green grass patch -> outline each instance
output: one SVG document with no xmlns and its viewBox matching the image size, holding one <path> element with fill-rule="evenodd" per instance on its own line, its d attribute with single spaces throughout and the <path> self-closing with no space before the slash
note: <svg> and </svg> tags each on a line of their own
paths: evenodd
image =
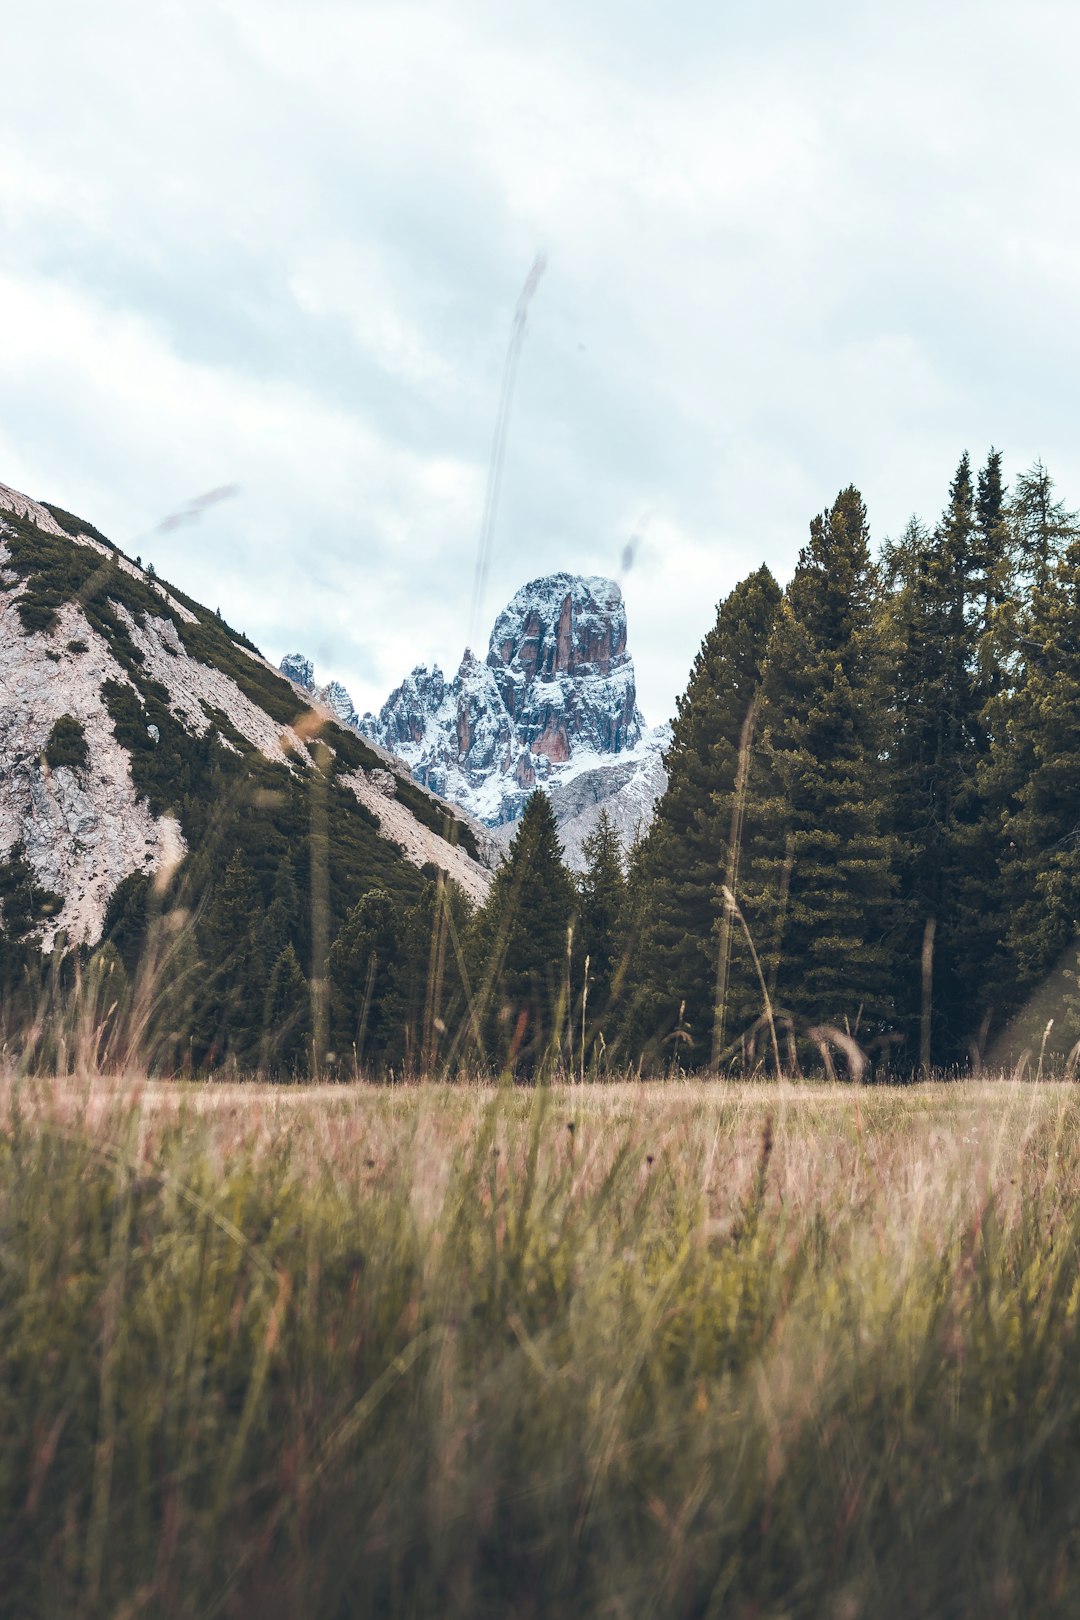
<svg viewBox="0 0 1080 1620">
<path fill-rule="evenodd" d="M 0 1543 L 4 1613 L 364 1616 L 957 1616 L 1074 1614 L 1080 1604 L 1080 1550 L 1073 1483 L 1080 1454 L 1080 1102 L 1075 1088 L 959 1085 L 856 1094 L 839 1087 L 628 1086 L 498 1094 L 472 1087 L 278 1092 L 251 1086 L 200 1092 L 154 1087 L 135 1100 L 101 1086 L 80 1093 L 9 1087 L 0 1117 Z"/>
</svg>

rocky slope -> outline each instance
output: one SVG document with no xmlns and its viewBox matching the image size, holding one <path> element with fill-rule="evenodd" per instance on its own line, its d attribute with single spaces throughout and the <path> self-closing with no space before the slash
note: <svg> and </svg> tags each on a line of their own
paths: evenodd
<svg viewBox="0 0 1080 1620">
<path fill-rule="evenodd" d="M 495 621 L 484 662 L 467 649 L 457 672 L 449 681 L 438 667 L 417 666 L 375 714 L 359 719 L 359 731 L 408 764 L 416 781 L 459 806 L 495 831 L 496 841 L 505 846 L 530 793 L 539 785 L 552 797 L 569 861 L 581 865 L 581 845 L 604 807 L 626 845 L 647 823 L 666 782 L 662 759 L 669 728 L 647 729 L 638 709 L 633 662 L 628 650 L 625 607 L 616 581 L 561 573 L 532 581 L 520 589 Z M 289 655 L 281 668 L 300 671 L 313 686 L 313 673 L 302 655 Z"/>
<path fill-rule="evenodd" d="M 305 828 L 308 803 L 321 805 L 338 908 L 376 881 L 409 894 L 416 884 L 405 872 L 430 863 L 447 870 L 475 900 L 484 897 L 490 880 L 469 827 L 339 723 L 334 690 L 305 702 L 246 640 L 206 609 L 137 566 L 88 525 L 0 484 L 0 890 L 9 934 L 11 896 L 20 884 L 32 897 L 33 936 L 48 949 L 62 930 L 70 944 L 99 940 L 111 900 L 124 881 L 145 873 L 162 889 L 186 857 L 198 857 L 206 874 L 234 836 L 260 847 L 259 818 L 265 821 L 267 847 Z"/>
</svg>

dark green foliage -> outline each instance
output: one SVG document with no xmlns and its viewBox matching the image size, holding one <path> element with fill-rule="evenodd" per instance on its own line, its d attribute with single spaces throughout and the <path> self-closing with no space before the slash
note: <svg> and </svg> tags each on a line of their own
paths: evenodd
<svg viewBox="0 0 1080 1620">
<path fill-rule="evenodd" d="M 397 1033 L 394 1002 L 401 956 L 401 916 L 390 895 L 380 888 L 366 893 L 347 916 L 331 948 L 327 965 L 331 988 L 331 1039 L 339 1064 L 356 1072 L 366 1063 L 378 1066 L 388 1055 Z"/>
<path fill-rule="evenodd" d="M 745 913 L 768 971 L 773 998 L 795 1023 L 881 1031 L 892 1013 L 893 963 L 888 939 L 896 853 L 887 828 L 886 783 L 883 776 L 882 658 L 874 620 L 874 581 L 865 508 L 857 489 L 847 487 L 829 511 L 816 518 L 773 629 L 764 676 L 760 736 L 752 761 Z M 747 995 L 756 1000 L 753 982 L 747 974 Z"/>
<path fill-rule="evenodd" d="M 10 939 L 17 941 L 23 940 L 36 924 L 57 915 L 63 903 L 62 897 L 37 885 L 23 845 L 18 842 L 9 852 L 6 860 L 0 863 L 0 904 L 2 908 L 3 934 Z"/>
<path fill-rule="evenodd" d="M 718 607 L 717 618 L 695 658 L 686 692 L 679 700 L 672 742 L 665 759 L 669 780 L 647 835 L 636 854 L 632 876 L 632 963 L 628 987 L 630 1044 L 656 1061 L 693 1065 L 707 1061 L 724 1041 L 723 1031 L 715 1026 L 720 923 L 723 907 L 720 886 L 730 879 L 737 888 L 741 814 L 740 765 L 749 750 L 768 642 L 781 598 L 780 588 L 764 566 L 738 585 Z M 733 945 L 736 961 L 741 961 L 742 941 Z"/>
<path fill-rule="evenodd" d="M 587 991 L 581 1021 L 586 1028 L 581 1038 L 592 1047 L 608 1025 L 613 999 L 625 962 L 628 893 L 619 838 L 605 811 L 601 810 L 595 831 L 583 840 L 585 867 L 578 881 L 576 938 L 577 980 Z M 603 1039 L 610 1045 L 611 1031 Z"/>
<path fill-rule="evenodd" d="M 70 536 L 87 535 L 104 545 L 111 551 L 118 552 L 118 548 L 93 525 L 59 507 L 47 502 L 40 502 L 43 507 Z"/>
<path fill-rule="evenodd" d="M 200 1000 L 198 1024 L 207 1047 L 206 1060 L 211 1066 L 230 1060 L 237 1066 L 254 1067 L 262 1034 L 262 1017 L 268 974 L 263 948 L 259 887 L 242 851 L 237 849 L 230 860 L 198 925 L 198 936 L 202 955 L 210 967 Z"/>
<path fill-rule="evenodd" d="M 1054 967 L 1080 921 L 1068 874 L 1072 838 L 1071 649 L 1080 635 L 1068 609 L 1080 588 L 1058 562 L 1080 538 L 1077 520 L 1054 498 L 1052 481 L 1040 464 L 1020 478 L 1010 498 L 996 450 L 975 477 L 966 454 L 958 465 L 942 520 L 932 534 L 914 521 L 872 566 L 863 503 L 851 488 L 814 525 L 764 654 L 760 627 L 722 609 L 681 700 L 669 762 L 670 786 L 633 864 L 625 933 L 631 943 L 622 1052 L 655 1065 L 698 1064 L 723 1051 L 748 1064 L 776 1051 L 767 1019 L 774 1015 L 785 1062 L 799 1060 L 786 1032 L 824 1025 L 855 1033 L 902 1070 L 959 1061 L 987 1050 L 1024 997 Z M 742 793 L 734 793 L 740 745 L 747 772 Z M 757 677 L 749 686 L 733 673 L 739 661 Z M 739 911 L 725 910 L 723 886 L 736 893 Z M 747 935 L 757 943 L 761 975 L 750 959 Z"/>
<path fill-rule="evenodd" d="M 887 609 L 895 663 L 889 707 L 893 829 L 900 843 L 901 906 L 896 981 L 902 1028 L 911 1065 L 962 1061 L 991 1010 L 1000 970 L 994 961 L 1001 925 L 994 812 L 979 791 L 990 746 L 986 710 L 1006 679 L 992 636 L 1011 587 L 1011 565 L 996 453 L 980 481 L 978 512 L 967 454 L 961 459 L 942 520 L 932 536 L 914 524 L 889 559 L 896 586 Z"/>
<path fill-rule="evenodd" d="M 129 680 L 106 680 L 101 692 L 119 742 L 129 752 L 134 786 L 156 815 L 175 814 L 190 853 L 162 893 L 139 874 L 119 886 L 104 928 L 133 986 L 149 962 L 158 976 L 143 1027 L 147 1060 L 201 1074 L 215 1068 L 265 1065 L 285 1075 L 305 1061 L 314 1035 L 311 1008 L 323 977 L 326 951 L 363 895 L 383 890 L 401 929 L 425 889 L 424 879 L 378 831 L 378 818 L 361 804 L 342 778 L 355 769 L 382 768 L 384 761 L 356 735 L 303 709 L 304 747 L 293 764 L 266 759 L 219 711 L 208 711 L 206 733 L 194 737 L 171 711 L 167 688 L 148 677 L 115 603 L 141 623 L 148 614 L 171 620 L 190 656 L 202 658 L 232 677 L 244 693 L 282 724 L 296 721 L 301 704 L 294 690 L 217 616 L 169 586 L 170 595 L 197 616 L 195 625 L 185 621 L 153 585 L 120 569 L 112 546 L 108 556 L 5 514 L 5 540 L 13 569 L 27 584 L 19 603 L 27 628 L 50 628 L 62 603 L 74 601 L 107 642 Z M 18 942 L 60 901 L 36 891 L 14 855 L 3 937 L 5 986 L 22 979 L 34 951 Z M 367 1056 L 400 1063 L 408 1040 L 391 1025 L 401 1005 L 396 981 L 391 1002 L 370 1010 Z M 470 830 L 405 781 L 397 794 L 426 824 L 476 850 Z M 268 1008 L 298 992 L 292 963 L 310 983 L 304 1018 L 289 1018 L 283 1050 L 264 1039 Z M 74 762 L 77 740 L 71 726 L 60 726 L 51 748 L 53 760 Z M 69 533 L 95 531 L 67 514 L 54 513 Z M 409 995 L 416 989 L 409 956 Z M 450 988 L 459 997 L 456 966 Z"/>
<path fill-rule="evenodd" d="M 469 1028 L 463 969 L 467 973 L 463 958 L 470 913 L 468 901 L 458 887 L 435 868 L 416 903 L 405 911 L 400 932 L 393 1018 L 398 1030 L 392 1056 L 409 1073 L 423 1077 L 439 1071 L 451 1049 L 460 1050 L 463 1032 Z"/>
<path fill-rule="evenodd" d="M 44 751 L 46 761 L 51 768 L 69 766 L 77 769 L 86 765 L 89 755 L 83 724 L 77 718 L 66 714 L 59 717 L 54 724 Z"/>
<path fill-rule="evenodd" d="M 1045 588 L 1058 560 L 1076 539 L 1080 526 L 1077 514 L 1069 511 L 1063 503 L 1054 499 L 1054 480 L 1039 460 L 1018 478 L 1009 511 L 1013 542 L 1021 570 L 1036 588 Z"/>
<path fill-rule="evenodd" d="M 309 1069 L 310 991 L 291 942 L 285 944 L 274 961 L 269 978 L 262 1027 L 262 1067 L 265 1071 L 290 1077 L 306 1074 Z"/>
<path fill-rule="evenodd" d="M 145 873 L 136 871 L 121 882 L 110 897 L 103 926 L 103 938 L 113 945 L 129 978 L 134 978 L 145 944 L 152 902 L 150 877 Z"/>
<path fill-rule="evenodd" d="M 545 1061 L 558 1056 L 557 1044 L 566 1032 L 570 1003 L 569 933 L 575 909 L 574 886 L 563 862 L 554 814 L 548 797 L 537 789 L 528 800 L 505 863 L 498 870 L 487 903 L 479 914 L 473 938 L 474 978 L 479 984 L 485 1047 L 495 1063 L 525 1073 L 534 1073 Z"/>
<path fill-rule="evenodd" d="M 0 1033 L 14 1035 L 32 1020 L 34 1009 L 33 991 L 44 971 L 40 949 L 31 936 L 36 926 L 56 916 L 63 904 L 62 897 L 37 885 L 23 845 L 17 842 L 0 863 Z"/>
<path fill-rule="evenodd" d="M 1018 687 L 1007 702 L 999 704 L 1001 773 L 1014 792 L 1004 818 L 1002 863 L 1008 938 L 1020 991 L 1029 991 L 1057 967 L 1076 973 L 1080 963 L 1076 947 L 1080 936 L 1080 749 L 1076 725 L 1080 709 L 1080 534 L 1073 519 L 1072 539 L 1062 554 L 1046 561 L 1043 584 L 1035 584 L 1024 621 L 1024 661 Z M 1080 1024 L 1074 1006 L 1067 1026 L 1059 1027 L 1057 1039 L 1080 1037 Z"/>
</svg>

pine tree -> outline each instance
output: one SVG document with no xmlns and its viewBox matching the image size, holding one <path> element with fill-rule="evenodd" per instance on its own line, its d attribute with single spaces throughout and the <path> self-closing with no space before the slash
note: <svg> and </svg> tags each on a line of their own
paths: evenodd
<svg viewBox="0 0 1080 1620">
<path fill-rule="evenodd" d="M 605 810 L 601 809 L 595 830 L 583 840 L 584 869 L 578 880 L 578 915 L 575 951 L 581 999 L 580 1016 L 575 1018 L 575 1041 L 581 1028 L 585 1031 L 580 1037 L 590 1048 L 603 1031 L 611 1005 L 613 989 L 620 965 L 627 906 L 627 887 L 618 835 Z"/>
<path fill-rule="evenodd" d="M 671 745 L 664 758 L 669 780 L 648 833 L 632 858 L 628 908 L 639 921 L 632 934 L 625 1044 L 630 1054 L 645 1053 L 653 1062 L 701 1065 L 717 1055 L 725 1040 L 717 1016 L 718 958 L 723 907 L 720 885 L 729 881 L 737 888 L 741 807 L 767 645 L 781 597 L 780 588 L 765 566 L 740 583 L 718 607 L 716 620 L 696 656 L 685 695 L 679 698 Z M 742 940 L 734 941 L 736 965 L 742 963 Z"/>
<path fill-rule="evenodd" d="M 1080 519 L 1052 500 L 1052 481 L 1040 464 L 1022 479 L 1021 501 L 1047 516 L 1047 548 L 1031 592 L 1016 618 L 1017 645 L 1022 657 L 1014 685 L 994 706 L 993 784 L 1003 805 L 1002 855 L 1005 931 L 1013 968 L 1010 1011 L 1059 965 L 1078 968 L 1073 943 L 1080 934 L 1080 842 L 1077 807 L 1080 802 L 1080 747 L 1077 742 L 1077 715 L 1080 710 Z M 1074 1011 L 1067 1030 L 1070 1041 L 1080 1032 Z M 1065 1033 L 1059 1016 L 1058 1036 Z"/>
<path fill-rule="evenodd" d="M 522 1072 L 534 1072 L 552 1055 L 553 1043 L 563 1035 L 569 1011 L 568 936 L 575 909 L 574 885 L 563 863 L 554 814 L 547 796 L 537 789 L 528 800 L 505 862 L 497 873 L 487 902 L 478 916 L 473 935 L 474 974 L 488 1055 Z"/>
<path fill-rule="evenodd" d="M 461 960 L 465 947 L 470 912 L 469 901 L 459 886 L 440 872 L 436 880 L 427 883 L 417 903 L 405 911 L 401 931 L 395 1017 L 401 1032 L 400 1057 L 407 1071 L 429 1077 L 437 1070 L 459 1031 L 458 1049 L 467 1035 L 461 1024 L 469 1016 L 461 976 Z"/>
<path fill-rule="evenodd" d="M 208 970 L 201 1003 L 196 1012 L 203 1056 L 211 1065 L 228 1061 L 242 1068 L 256 1063 L 261 1037 L 267 970 L 261 940 L 264 913 L 256 880 L 241 850 L 237 849 L 229 862 L 216 893 L 199 926 L 199 950 Z"/>
<path fill-rule="evenodd" d="M 968 454 L 961 458 L 942 519 L 932 538 L 914 524 L 909 530 L 889 612 L 895 670 L 891 701 L 890 764 L 894 799 L 893 827 L 901 846 L 902 935 L 898 952 L 897 983 L 899 1023 L 907 1038 L 907 1063 L 923 1068 L 961 1062 L 985 1040 L 1001 967 L 996 944 L 1000 898 L 996 861 L 999 843 L 994 806 L 983 792 L 989 748 L 988 711 L 1003 683 L 997 632 L 1012 578 L 1010 542 L 1002 516 L 1004 495 L 998 454 L 992 451 L 975 496 Z"/>
<path fill-rule="evenodd" d="M 327 962 L 331 1001 L 331 1041 L 342 1066 L 372 1064 L 379 1065 L 396 1054 L 394 1044 L 398 1036 L 396 995 L 400 948 L 400 916 L 393 900 L 384 890 L 374 889 L 365 894 L 349 913 L 329 951 Z"/>
<path fill-rule="evenodd" d="M 876 579 L 870 556 L 866 510 L 858 490 L 849 485 L 827 512 L 815 518 L 773 630 L 764 680 L 760 742 L 752 767 L 745 916 L 767 966 L 777 1011 L 785 1011 L 799 1025 L 833 1024 L 863 1036 L 881 1034 L 891 1017 L 893 964 L 890 934 L 895 890 L 895 850 L 887 825 L 886 785 L 882 773 L 882 653 L 875 608 Z M 753 986 L 747 992 L 761 1009 Z"/>
<path fill-rule="evenodd" d="M 1054 499 L 1054 482 L 1041 460 L 1037 460 L 1031 468 L 1019 477 L 1009 510 L 1009 519 L 1020 564 L 1028 580 L 1037 589 L 1046 589 L 1057 562 L 1071 545 L 1077 534 L 1077 515 L 1067 510 L 1063 503 Z"/>
<path fill-rule="evenodd" d="M 310 995 L 308 983 L 302 972 L 294 947 L 288 942 L 277 957 L 271 970 L 266 1001 L 267 1020 L 264 1032 L 263 1063 L 273 1076 L 296 1076 L 306 1070 L 309 1058 L 308 1043 L 310 1028 Z"/>
<path fill-rule="evenodd" d="M 975 503 L 976 541 L 975 573 L 982 586 L 978 632 L 983 701 L 991 699 L 1001 687 L 1001 671 L 994 636 L 1003 607 L 1015 592 L 1017 552 L 1006 487 L 1002 478 L 1002 454 L 992 447 L 985 466 L 979 473 Z"/>
</svg>

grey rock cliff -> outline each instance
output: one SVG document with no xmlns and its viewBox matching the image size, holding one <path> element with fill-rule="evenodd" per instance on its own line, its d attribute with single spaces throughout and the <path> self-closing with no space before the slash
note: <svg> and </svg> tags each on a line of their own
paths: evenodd
<svg viewBox="0 0 1080 1620">
<path fill-rule="evenodd" d="M 651 733 L 638 710 L 633 662 L 628 650 L 625 606 L 617 581 L 560 573 L 533 580 L 519 590 L 496 619 L 483 662 L 467 649 L 456 674 L 449 681 L 438 667 L 418 666 L 390 695 L 377 715 L 367 714 L 358 723 L 361 732 L 407 762 L 416 780 L 458 805 L 496 831 L 497 841 L 505 845 L 530 793 L 539 786 L 550 794 L 562 827 L 569 860 L 579 865 L 581 842 L 604 804 L 626 844 L 647 824 L 665 781 L 660 751 L 667 741 L 667 727 Z"/>
</svg>

